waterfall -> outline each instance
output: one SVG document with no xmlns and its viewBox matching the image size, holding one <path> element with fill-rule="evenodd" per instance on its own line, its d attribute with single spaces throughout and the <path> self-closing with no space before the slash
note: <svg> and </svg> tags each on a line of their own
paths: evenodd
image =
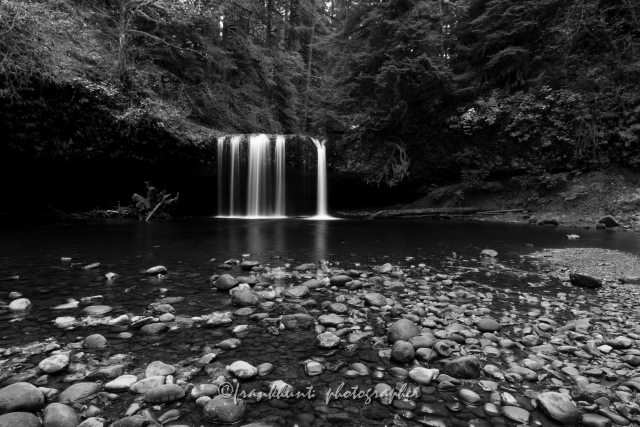
<svg viewBox="0 0 640 427">
<path fill-rule="evenodd" d="M 264 134 L 257 135 L 221 137 L 217 139 L 218 197 L 218 216 L 223 217 L 258 218 L 281 218 L 286 216 L 287 210 L 291 211 L 296 209 L 295 205 L 287 207 L 286 172 L 286 137 L 281 135 L 276 136 L 274 141 Z M 333 219 L 328 215 L 327 198 L 326 156 L 324 142 L 311 138 L 317 149 L 318 157 L 317 209 L 315 215 L 310 219 Z M 309 140 L 301 138 L 304 144 Z M 292 187 L 299 185 L 292 181 Z"/>
<path fill-rule="evenodd" d="M 285 153 L 285 137 L 280 135 L 276 137 L 275 149 L 276 173 L 276 186 L 275 213 L 276 216 L 285 216 L 285 168 L 286 164 Z"/>
<path fill-rule="evenodd" d="M 325 141 L 320 142 L 317 138 L 311 138 L 317 149 L 318 162 L 317 165 L 317 210 L 314 218 L 321 219 L 332 218 L 328 215 L 327 202 L 327 188 L 326 165 L 326 148 L 324 144 Z"/>
<path fill-rule="evenodd" d="M 240 153 L 240 146 L 241 136 L 232 136 L 230 139 L 230 173 L 229 196 L 229 209 L 228 216 L 236 216 L 240 215 Z"/>
</svg>

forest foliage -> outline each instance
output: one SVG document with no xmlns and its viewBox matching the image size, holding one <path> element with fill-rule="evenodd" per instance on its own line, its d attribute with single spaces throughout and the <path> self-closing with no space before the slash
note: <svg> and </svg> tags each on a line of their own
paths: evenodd
<svg viewBox="0 0 640 427">
<path fill-rule="evenodd" d="M 370 183 L 393 185 L 403 182 L 421 186 L 428 182 L 475 181 L 534 172 L 598 168 L 614 163 L 640 167 L 640 2 L 632 0 L 240 0 L 6 0 L 0 3 L 0 125 L 8 130 L 5 146 L 33 156 L 126 156 L 146 160 L 155 158 L 150 147 L 164 144 L 167 154 L 198 156 L 198 150 L 174 145 L 176 140 L 201 141 L 207 133 L 277 133 L 319 135 L 329 138 L 334 169 L 364 173 Z"/>
</svg>

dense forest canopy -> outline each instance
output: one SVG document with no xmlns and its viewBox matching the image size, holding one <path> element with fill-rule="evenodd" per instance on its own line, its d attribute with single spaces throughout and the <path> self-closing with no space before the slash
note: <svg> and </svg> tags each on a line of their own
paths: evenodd
<svg viewBox="0 0 640 427">
<path fill-rule="evenodd" d="M 538 171 L 582 169 L 617 164 L 640 166 L 640 2 L 632 0 L 246 0 L 62 0 L 42 1 L 4 0 L 0 6 L 0 122 L 8 131 L 5 147 L 35 156 L 108 155 L 150 157 L 138 144 L 162 143 L 167 135 L 180 139 L 211 128 L 220 133 L 276 133 L 320 135 L 329 138 L 334 169 L 363 172 L 370 183 L 387 184 L 457 181 L 476 182 L 492 176 L 510 176 Z"/>
</svg>

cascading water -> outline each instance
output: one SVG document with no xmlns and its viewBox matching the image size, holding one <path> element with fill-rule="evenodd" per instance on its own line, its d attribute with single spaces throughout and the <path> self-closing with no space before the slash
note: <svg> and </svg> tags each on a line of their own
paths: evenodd
<svg viewBox="0 0 640 427">
<path fill-rule="evenodd" d="M 312 218 L 317 219 L 327 219 L 332 218 L 328 215 L 327 200 L 327 188 L 326 165 L 326 148 L 323 140 L 322 142 L 315 138 L 311 138 L 312 141 L 317 149 L 318 162 L 317 165 L 317 210 L 316 215 Z"/>
<path fill-rule="evenodd" d="M 275 138 L 274 150 L 272 150 L 272 143 L 267 135 L 261 134 L 244 138 L 240 135 L 217 138 L 218 192 L 218 216 L 225 217 L 258 218 L 265 217 L 272 218 L 285 217 L 287 212 L 286 179 L 285 168 L 286 164 L 285 137 L 280 135 Z M 317 214 L 309 219 L 333 219 L 328 215 L 327 198 L 326 156 L 324 142 L 311 138 L 317 149 L 318 158 L 317 169 Z"/>
<path fill-rule="evenodd" d="M 285 216 L 286 199 L 285 198 L 285 155 L 285 140 L 284 136 L 277 136 L 275 145 L 276 177 L 276 188 L 275 211 L 275 216 Z"/>
<path fill-rule="evenodd" d="M 249 160 L 247 210 L 248 217 L 273 216 L 271 206 L 270 194 L 271 187 L 269 184 L 271 174 L 270 155 L 270 145 L 268 137 L 263 134 L 255 136 L 251 136 L 249 140 Z"/>
</svg>

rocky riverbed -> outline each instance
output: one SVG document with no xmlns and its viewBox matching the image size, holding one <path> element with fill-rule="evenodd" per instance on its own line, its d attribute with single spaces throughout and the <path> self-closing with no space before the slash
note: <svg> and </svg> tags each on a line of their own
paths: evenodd
<svg viewBox="0 0 640 427">
<path fill-rule="evenodd" d="M 469 259 L 453 255 L 423 263 L 410 257 L 390 262 L 327 262 L 296 264 L 274 257 L 272 262 L 251 261 L 251 254 L 219 264 L 209 278 L 183 264 L 139 268 L 139 274 L 125 275 L 98 263 L 82 264 L 65 257 L 55 269 L 68 278 L 78 275 L 92 278 L 88 286 L 68 289 L 67 300 L 41 309 L 39 300 L 24 297 L 30 284 L 18 275 L 5 277 L 0 289 L 0 427 L 197 426 L 227 424 L 242 426 L 474 426 L 626 426 L 640 423 L 640 332 L 638 304 L 639 288 L 632 284 L 638 268 L 634 257 L 596 250 L 541 251 L 529 257 L 507 257 L 488 249 Z M 132 304 L 112 305 L 109 299 L 128 300 Z M 595 290 L 575 285 L 599 283 Z M 93 291 L 112 289 L 106 297 Z M 45 295 L 53 289 L 44 287 L 37 291 Z"/>
</svg>

